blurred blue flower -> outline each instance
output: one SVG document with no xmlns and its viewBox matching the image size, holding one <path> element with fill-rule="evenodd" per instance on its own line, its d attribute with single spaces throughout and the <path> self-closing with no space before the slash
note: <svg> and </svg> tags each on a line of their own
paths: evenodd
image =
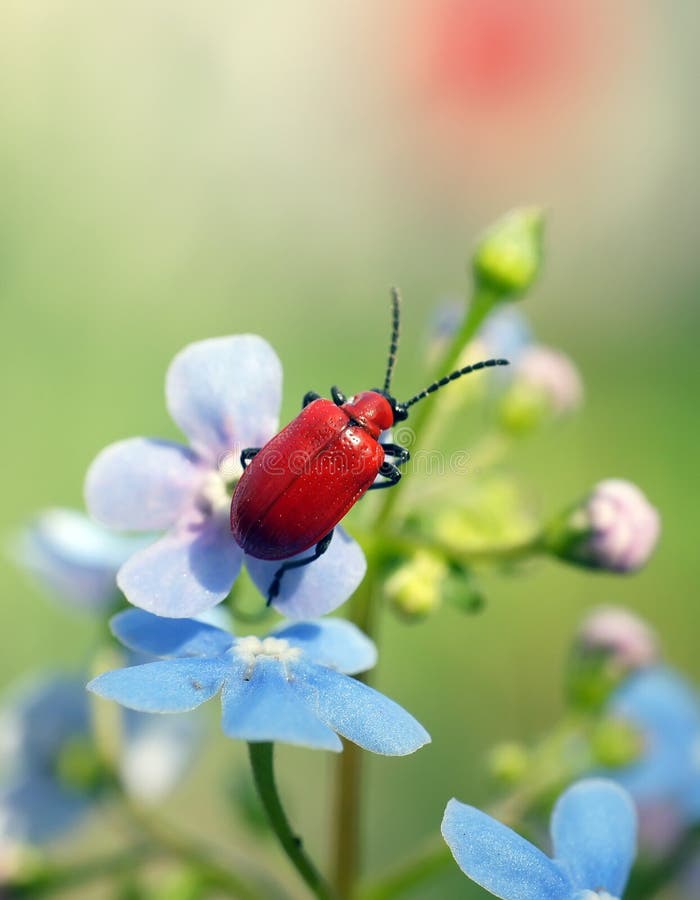
<svg viewBox="0 0 700 900">
<path fill-rule="evenodd" d="M 14 690 L 0 712 L 0 846 L 19 844 L 41 844 L 63 835 L 76 826 L 101 798 L 109 783 L 108 774 L 101 763 L 92 736 L 90 703 L 84 687 L 84 679 L 60 674 L 35 676 Z M 192 757 L 200 730 L 190 716 L 177 721 L 166 720 L 162 717 L 127 711 L 122 720 L 123 733 L 118 763 L 120 780 L 128 794 L 141 802 L 150 803 L 160 800 L 177 785 Z"/>
<path fill-rule="evenodd" d="M 508 358 L 511 364 L 516 364 L 533 340 L 533 332 L 526 316 L 514 306 L 498 306 L 486 319 L 477 333 L 476 339 L 484 356 L 496 356 Z M 463 324 L 466 314 L 467 306 L 462 299 L 452 298 L 439 303 L 433 312 L 429 326 L 431 358 L 443 353 Z M 512 375 L 512 370 L 505 369 L 497 374 L 500 381 Z"/>
<path fill-rule="evenodd" d="M 42 511 L 14 540 L 11 549 L 13 558 L 31 574 L 48 593 L 59 598 L 67 604 L 83 611 L 99 613 L 109 609 L 118 599 L 116 576 L 120 567 L 131 555 L 144 546 L 144 537 L 135 538 L 116 534 L 95 523 L 82 513 L 71 509 L 55 508 Z"/>
<path fill-rule="evenodd" d="M 369 750 L 386 755 L 406 755 L 431 740 L 422 726 L 397 704 L 361 682 L 347 676 L 373 667 L 377 657 L 374 644 L 352 625 L 337 618 L 284 624 L 262 639 L 255 637 L 236 638 L 229 632 L 195 620 L 161 619 L 139 610 L 128 610 L 112 618 L 113 633 L 129 648 L 169 659 L 101 674 L 90 683 L 87 689 L 130 708 L 148 712 L 181 712 L 195 708 L 221 691 L 223 731 L 229 736 L 252 742 L 277 741 L 320 749 L 343 750 L 338 734 Z"/>
<path fill-rule="evenodd" d="M 442 823 L 442 834 L 461 869 L 481 887 L 503 900 L 608 900 L 621 898 L 635 857 L 637 824 L 634 806 L 628 794 L 614 782 L 601 779 L 587 779 L 572 785 L 561 795 L 554 808 L 550 825 L 553 848 L 553 859 L 511 829 L 479 810 L 453 799 L 448 803 Z"/>
<path fill-rule="evenodd" d="M 700 696 L 694 686 L 678 673 L 667 667 L 655 666 L 632 673 L 616 690 L 609 701 L 608 712 L 627 721 L 641 732 L 643 749 L 639 759 L 629 766 L 610 774 L 630 792 L 642 809 L 657 806 L 675 809 L 682 824 L 689 825 L 700 822 Z"/>
<path fill-rule="evenodd" d="M 246 557 L 231 535 L 229 517 L 231 485 L 242 474 L 239 459 L 242 448 L 263 446 L 276 432 L 281 395 L 281 365 L 274 351 L 263 339 L 249 334 L 206 340 L 186 346 L 172 361 L 166 377 L 166 404 L 173 419 L 190 440 L 190 448 L 175 442 L 137 437 L 112 444 L 100 453 L 87 472 L 86 497 L 89 512 L 100 522 L 117 530 L 166 531 L 166 535 L 133 555 L 118 569 L 117 584 L 131 603 L 161 616 L 192 617 L 225 599 L 245 560 L 250 576 L 265 596 L 280 562 Z M 365 575 L 366 563 L 360 546 L 339 527 L 326 554 L 311 566 L 300 568 L 286 575 L 274 605 L 289 617 L 319 616 L 341 605 L 352 593 Z"/>
</svg>

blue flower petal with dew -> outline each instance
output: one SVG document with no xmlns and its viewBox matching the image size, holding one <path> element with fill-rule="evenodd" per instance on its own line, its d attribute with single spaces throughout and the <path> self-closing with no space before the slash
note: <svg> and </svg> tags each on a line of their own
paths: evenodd
<svg viewBox="0 0 700 900">
<path fill-rule="evenodd" d="M 176 629 L 166 619 L 162 638 L 157 637 L 159 619 L 141 611 L 131 610 L 114 617 L 112 630 L 131 647 L 152 650 L 158 646 L 169 655 L 181 656 L 105 673 L 91 681 L 88 689 L 130 708 L 151 712 L 176 712 L 193 708 L 222 690 L 223 729 L 227 735 L 249 741 L 279 741 L 321 749 L 342 750 L 336 733 L 371 751 L 387 755 L 403 755 L 413 752 L 430 740 L 429 735 L 411 715 L 383 695 L 344 673 L 361 671 L 376 660 L 375 646 L 352 624 L 337 619 L 282 624 L 267 638 L 250 637 L 236 638 L 224 631 L 193 620 L 178 621 Z"/>
<path fill-rule="evenodd" d="M 565 791 L 555 805 L 551 825 L 555 859 L 551 859 L 516 832 L 479 810 L 453 799 L 448 803 L 442 823 L 442 834 L 458 864 L 467 876 L 495 896 L 507 900 L 587 900 L 621 898 L 633 861 L 636 848 L 637 821 L 633 803 L 628 794 L 613 782 L 601 779 L 587 779 L 574 784 Z"/>
</svg>

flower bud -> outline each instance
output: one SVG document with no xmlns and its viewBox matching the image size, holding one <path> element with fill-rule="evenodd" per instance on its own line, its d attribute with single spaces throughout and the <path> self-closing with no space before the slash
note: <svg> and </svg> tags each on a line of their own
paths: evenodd
<svg viewBox="0 0 700 900">
<path fill-rule="evenodd" d="M 659 659 L 659 648 L 656 634 L 652 628 L 636 614 L 622 607 L 602 606 L 592 611 L 582 624 L 576 638 L 576 651 L 582 654 L 603 656 L 623 675 L 656 663 Z"/>
<path fill-rule="evenodd" d="M 448 573 L 448 567 L 444 560 L 436 554 L 420 549 L 410 561 L 397 569 L 385 583 L 385 595 L 401 615 L 409 619 L 422 619 L 439 606 L 442 595 L 442 584 Z"/>
<path fill-rule="evenodd" d="M 645 565 L 656 546 L 660 530 L 660 515 L 639 488 L 630 482 L 620 479 L 608 479 L 597 484 L 583 501 L 553 522 L 544 534 L 544 546 L 552 553 L 569 562 L 590 568 L 620 573 L 635 572 Z"/>
<path fill-rule="evenodd" d="M 633 725 L 621 719 L 605 719 L 596 726 L 591 739 L 591 749 L 596 764 L 606 768 L 621 768 L 629 765 L 639 758 L 644 748 L 644 740 L 642 735 Z"/>
<path fill-rule="evenodd" d="M 473 273 L 477 289 L 493 294 L 499 299 L 512 298 L 525 292 L 534 282 L 539 272 L 542 260 L 543 214 L 538 207 L 514 209 L 495 224 L 483 235 L 476 248 L 473 259 Z"/>
<path fill-rule="evenodd" d="M 490 752 L 488 760 L 488 766 L 492 776 L 500 782 L 510 785 L 514 785 L 522 781 L 528 770 L 530 763 L 530 757 L 526 746 L 517 742 L 505 742 L 495 746 Z"/>
<path fill-rule="evenodd" d="M 575 366 L 565 354 L 543 345 L 533 345 L 526 349 L 514 367 L 511 386 L 500 402 L 499 414 L 501 423 L 507 432 L 517 435 L 531 431 L 548 419 L 561 416 L 573 411 L 580 406 L 583 395 L 582 381 Z"/>
</svg>

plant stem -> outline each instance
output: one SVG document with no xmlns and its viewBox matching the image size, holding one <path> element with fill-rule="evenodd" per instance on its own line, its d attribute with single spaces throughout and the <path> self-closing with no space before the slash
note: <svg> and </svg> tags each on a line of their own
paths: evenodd
<svg viewBox="0 0 700 900">
<path fill-rule="evenodd" d="M 361 820 L 362 750 L 353 744 L 344 740 L 344 749 L 337 762 L 333 820 L 335 824 L 335 836 L 333 852 L 333 883 L 338 897 L 344 900 L 352 896 L 360 867 L 361 855 L 360 835 L 361 831 Z M 374 631 L 376 609 L 373 600 L 373 578 L 375 562 L 371 541 L 367 542 L 366 549 L 368 564 L 368 572 L 352 599 L 349 618 L 370 637 Z M 369 674 L 363 673 L 357 678 L 367 682 Z"/>
<path fill-rule="evenodd" d="M 403 864 L 396 867 L 359 893 L 358 900 L 389 900 L 394 897 L 400 896 L 405 890 L 416 886 L 444 868 L 452 861 L 452 856 L 448 848 L 443 841 L 433 840 L 422 849 L 413 854 L 410 860 Z"/>
<path fill-rule="evenodd" d="M 56 892 L 76 887 L 103 878 L 128 871 L 132 871 L 159 853 L 160 849 L 148 844 L 138 844 L 128 849 L 110 855 L 102 856 L 81 864 L 47 868 L 25 882 L 6 884 L 11 898 L 32 898 L 48 896 Z"/>
<path fill-rule="evenodd" d="M 208 848 L 199 845 L 188 835 L 182 835 L 169 825 L 165 825 L 146 813 L 134 804 L 126 801 L 125 806 L 129 818 L 150 841 L 155 846 L 181 863 L 186 863 L 196 868 L 202 875 L 210 886 L 217 887 L 231 896 L 243 900 L 262 900 L 267 895 L 252 886 L 226 865 L 219 862 Z"/>
<path fill-rule="evenodd" d="M 273 744 L 268 742 L 248 743 L 250 760 L 256 787 L 272 828 L 288 858 L 318 900 L 332 900 L 333 894 L 316 868 L 304 851 L 301 839 L 294 834 L 282 806 L 277 790 L 274 777 L 273 759 L 274 751 Z"/>
</svg>

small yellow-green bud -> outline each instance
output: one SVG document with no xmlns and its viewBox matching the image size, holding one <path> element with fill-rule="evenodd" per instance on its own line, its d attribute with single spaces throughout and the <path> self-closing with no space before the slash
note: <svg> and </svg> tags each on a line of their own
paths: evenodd
<svg viewBox="0 0 700 900">
<path fill-rule="evenodd" d="M 643 737 L 633 725 L 621 719 L 605 719 L 597 725 L 591 739 L 591 750 L 596 763 L 607 768 L 619 768 L 629 765 L 639 757 L 644 747 Z"/>
<path fill-rule="evenodd" d="M 102 763 L 93 744 L 84 738 L 77 738 L 66 743 L 58 757 L 57 766 L 58 779 L 64 784 L 80 791 L 91 792 L 103 783 L 106 773 Z"/>
<path fill-rule="evenodd" d="M 541 209 L 534 207 L 514 209 L 497 222 L 483 235 L 476 248 L 473 259 L 473 272 L 477 290 L 482 290 L 496 295 L 498 299 L 510 298 L 524 293 L 535 281 L 541 268 L 544 219 Z"/>
<path fill-rule="evenodd" d="M 515 742 L 504 742 L 494 747 L 489 754 L 488 763 L 489 770 L 494 778 L 507 785 L 514 785 L 522 781 L 527 773 L 530 763 L 530 757 L 527 748 L 522 744 Z"/>
<path fill-rule="evenodd" d="M 410 561 L 398 568 L 385 583 L 385 595 L 399 613 L 406 618 L 413 619 L 423 618 L 438 607 L 441 600 L 443 583 L 448 573 L 448 567 L 444 560 L 436 554 L 425 550 L 418 550 Z"/>
</svg>

